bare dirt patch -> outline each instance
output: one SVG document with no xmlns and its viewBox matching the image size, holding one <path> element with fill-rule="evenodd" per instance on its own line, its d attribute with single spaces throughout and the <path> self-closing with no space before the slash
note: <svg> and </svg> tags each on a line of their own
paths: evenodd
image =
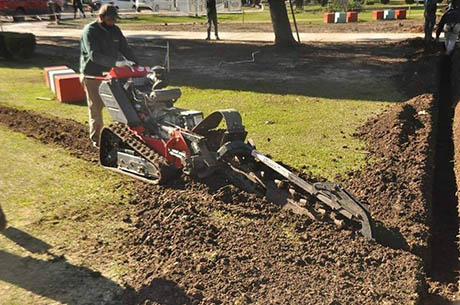
<svg viewBox="0 0 460 305">
<path fill-rule="evenodd" d="M 71 151 L 72 155 L 94 163 L 98 162 L 98 151 L 94 148 L 88 140 L 88 134 L 87 127 L 73 120 L 56 118 L 46 117 L 26 111 L 3 106 L 0 105 L 0 121 L 13 130 L 25 134 L 30 137 L 34 138 L 45 144 L 53 143 L 61 146 Z"/>
<path fill-rule="evenodd" d="M 209 43 L 205 41 L 174 40 L 169 42 L 171 47 L 171 70 L 170 77 L 171 85 L 204 88 L 240 90 L 279 94 L 296 94 L 314 97 L 362 100 L 391 101 L 400 102 L 419 94 L 435 91 L 432 58 L 423 52 L 423 46 L 420 40 L 414 40 L 409 43 L 389 43 L 380 42 L 347 44 L 343 43 L 319 43 L 304 45 L 291 50 L 277 48 L 269 43 Z M 37 52 L 53 56 L 61 56 L 65 53 L 71 67 L 78 70 L 79 44 L 77 39 L 60 37 L 56 38 L 40 38 Z M 136 51 L 143 65 L 155 65 L 164 63 L 164 52 L 153 45 L 165 45 L 167 41 L 154 39 L 131 39 L 130 43 Z M 253 52 L 259 52 L 254 55 L 255 61 L 251 61 Z"/>
<path fill-rule="evenodd" d="M 371 166 L 362 172 L 351 174 L 347 183 L 355 190 L 364 201 L 370 202 L 373 208 L 373 217 L 384 224 L 384 229 L 378 232 L 382 243 L 392 247 L 405 249 L 424 259 L 426 262 L 430 261 L 429 241 L 431 218 L 431 197 L 433 180 L 435 139 L 433 133 L 433 107 L 434 97 L 430 95 L 422 95 L 402 104 L 393 107 L 359 129 L 359 136 L 369 143 Z M 366 184 L 367 188 L 362 188 L 362 184 Z"/>
<path fill-rule="evenodd" d="M 423 293 L 423 263 L 421 259 L 401 249 L 392 249 L 373 242 L 368 242 L 351 231 L 341 231 L 326 223 L 312 222 L 307 219 L 281 211 L 279 207 L 235 189 L 221 180 L 196 182 L 185 179 L 176 181 L 165 188 L 141 184 L 131 202 L 135 210 L 129 217 L 134 226 L 133 230 L 117 248 L 125 257 L 130 270 L 124 277 L 126 284 L 134 288 L 125 291 L 124 301 L 129 304 L 142 304 L 146 301 L 169 304 L 230 303 L 236 300 L 246 302 L 305 304 L 306 297 L 313 304 L 341 304 L 354 303 L 369 304 L 418 302 Z M 51 135 L 46 131 L 56 129 L 63 125 L 73 125 L 76 139 L 86 140 L 86 134 L 78 135 L 86 128 L 75 122 L 43 118 L 34 114 L 2 107 L 0 119 L 2 123 L 47 143 L 54 142 L 80 154 L 91 151 L 80 145 L 70 145 L 59 136 Z M 429 131 L 428 124 L 423 128 L 402 128 L 392 132 L 385 140 L 387 152 L 393 151 L 387 146 L 396 147 L 404 137 L 418 137 L 418 141 L 413 141 L 413 149 L 405 152 L 422 157 L 427 146 L 420 144 Z M 408 107 L 429 111 L 429 97 L 425 96 L 409 103 L 404 107 L 399 106 L 382 119 L 375 121 L 373 126 L 381 126 L 395 118 L 395 125 L 405 124 L 411 126 L 404 110 Z M 377 219 L 394 202 L 377 197 L 378 203 L 371 199 L 371 212 Z M 358 196 L 375 193 L 374 185 L 367 183 L 358 183 L 360 175 L 356 175 L 355 191 Z M 425 203 L 416 195 L 411 204 L 423 207 Z M 395 188 L 384 196 L 397 196 L 401 189 Z M 376 174 L 373 167 L 371 176 L 362 175 L 361 182 L 370 179 Z M 409 227 L 409 219 L 400 218 Z M 418 162 L 423 164 L 424 160 L 408 159 Z M 375 180 L 382 176 L 377 174 Z"/>
</svg>

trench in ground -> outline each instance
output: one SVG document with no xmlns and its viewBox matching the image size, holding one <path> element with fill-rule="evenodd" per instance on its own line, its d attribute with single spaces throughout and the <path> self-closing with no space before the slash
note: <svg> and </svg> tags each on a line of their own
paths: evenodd
<svg viewBox="0 0 460 305">
<path fill-rule="evenodd" d="M 450 57 L 445 56 L 440 60 L 438 93 L 436 102 L 438 111 L 437 128 L 437 137 L 435 161 L 435 170 L 433 194 L 432 209 L 431 264 L 427 266 L 427 274 L 429 278 L 443 285 L 453 284 L 457 286 L 457 278 L 459 267 L 459 251 L 457 247 L 457 237 L 459 225 L 458 212 L 457 206 L 458 202 L 456 196 L 457 188 L 454 170 L 454 144 L 453 140 L 454 98 L 452 82 L 452 63 Z"/>
</svg>

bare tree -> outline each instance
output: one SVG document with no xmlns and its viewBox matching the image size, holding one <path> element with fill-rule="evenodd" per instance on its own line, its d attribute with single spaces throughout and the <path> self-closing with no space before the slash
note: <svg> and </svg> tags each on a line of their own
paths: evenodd
<svg viewBox="0 0 460 305">
<path fill-rule="evenodd" d="M 268 0 L 270 9 L 271 18 L 275 35 L 275 45 L 285 47 L 292 47 L 297 45 L 297 42 L 294 40 L 291 27 L 287 13 L 287 11 L 284 0 Z"/>
</svg>

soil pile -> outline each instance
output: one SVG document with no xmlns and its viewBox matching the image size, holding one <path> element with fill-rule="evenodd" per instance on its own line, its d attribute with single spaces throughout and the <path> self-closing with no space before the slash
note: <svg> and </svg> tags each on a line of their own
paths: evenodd
<svg viewBox="0 0 460 305">
<path fill-rule="evenodd" d="M 125 304 L 232 304 L 236 303 L 285 304 L 394 304 L 418 303 L 424 292 L 423 260 L 396 246 L 392 249 L 366 240 L 352 231 L 340 230 L 329 224 L 310 220 L 283 210 L 280 207 L 230 186 L 223 177 L 213 177 L 209 180 L 195 181 L 183 177 L 164 187 L 139 184 L 136 196 L 131 200 L 133 213 L 126 217 L 126 222 L 133 222 L 133 228 L 117 246 L 130 270 L 122 277 L 130 288 L 123 294 Z M 376 160 L 368 171 L 351 175 L 350 184 L 358 198 L 370 201 L 373 217 L 380 221 L 378 238 L 400 231 L 410 250 L 426 247 L 426 201 L 420 197 L 429 178 L 419 173 L 429 162 L 431 96 L 427 95 L 394 107 L 362 128 L 363 137 L 372 144 L 372 159 Z M 92 160 L 95 154 L 88 141 L 85 126 L 74 121 L 43 117 L 37 114 L 0 107 L 0 122 L 45 143 L 55 143 L 68 149 L 75 155 Z M 408 205 L 407 209 L 395 209 L 396 203 Z M 397 203 L 393 198 L 402 198 Z"/>
<path fill-rule="evenodd" d="M 372 216 L 377 222 L 377 240 L 383 244 L 395 248 L 406 249 L 420 257 L 426 262 L 430 261 L 429 241 L 431 218 L 431 199 L 433 180 L 435 138 L 432 131 L 433 123 L 434 99 L 432 95 L 425 94 L 417 97 L 407 102 L 391 108 L 366 124 L 359 131 L 359 136 L 368 143 L 369 157 L 369 167 L 364 171 L 356 173 L 351 173 L 347 184 L 361 200 L 370 203 Z"/>
<path fill-rule="evenodd" d="M 39 114 L 23 110 L 16 109 L 0 105 L 0 122 L 15 131 L 36 139 L 46 144 L 53 143 L 63 147 L 68 150 L 75 156 L 91 162 L 98 162 L 98 153 L 97 149 L 93 148 L 89 139 L 87 127 L 73 120 L 54 117 L 45 117 Z"/>
<path fill-rule="evenodd" d="M 422 289 L 422 265 L 420 260 L 406 252 L 387 248 L 363 238 L 350 231 L 341 231 L 326 223 L 312 222 L 306 218 L 283 211 L 277 206 L 227 185 L 214 190 L 204 184 L 190 181 L 180 186 L 171 186 L 167 189 L 147 185 L 132 202 L 138 208 L 134 224 L 137 229 L 131 232 L 131 245 L 126 245 L 127 259 L 133 272 L 124 279 L 136 290 L 125 294 L 125 304 L 243 304 L 253 303 L 266 304 L 398 304 L 416 302 Z M 157 285 L 158 281 L 167 281 L 176 285 Z M 178 292 L 179 286 L 186 294 Z"/>
</svg>

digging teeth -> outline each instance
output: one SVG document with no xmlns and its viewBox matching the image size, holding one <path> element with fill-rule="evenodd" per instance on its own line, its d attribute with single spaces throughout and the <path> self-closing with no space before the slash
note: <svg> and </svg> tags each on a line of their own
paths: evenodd
<svg viewBox="0 0 460 305">
<path fill-rule="evenodd" d="M 318 219 L 319 218 L 315 215 L 314 211 L 308 208 L 305 208 L 306 211 L 308 211 L 307 216 L 313 220 L 317 221 Z"/>
<path fill-rule="evenodd" d="M 290 188 L 289 190 L 288 190 L 291 196 L 294 197 L 296 193 L 295 189 Z"/>
<path fill-rule="evenodd" d="M 344 220 L 340 219 L 338 219 L 336 214 L 331 212 L 330 217 L 333 221 L 336 226 L 340 229 L 341 229 L 345 227 L 345 223 Z"/>
<path fill-rule="evenodd" d="M 342 220 L 335 219 L 334 222 L 334 223 L 339 229 L 343 229 L 345 226 L 345 222 Z"/>
<path fill-rule="evenodd" d="M 326 210 L 322 208 L 318 208 L 317 211 L 322 217 L 325 217 L 327 213 L 327 212 Z"/>
<path fill-rule="evenodd" d="M 277 179 L 275 179 L 274 182 L 277 187 L 277 188 L 281 189 L 285 188 L 286 185 L 285 182 Z"/>
<path fill-rule="evenodd" d="M 300 199 L 299 202 L 300 206 L 305 207 L 307 206 L 307 200 L 305 199 Z"/>
</svg>

